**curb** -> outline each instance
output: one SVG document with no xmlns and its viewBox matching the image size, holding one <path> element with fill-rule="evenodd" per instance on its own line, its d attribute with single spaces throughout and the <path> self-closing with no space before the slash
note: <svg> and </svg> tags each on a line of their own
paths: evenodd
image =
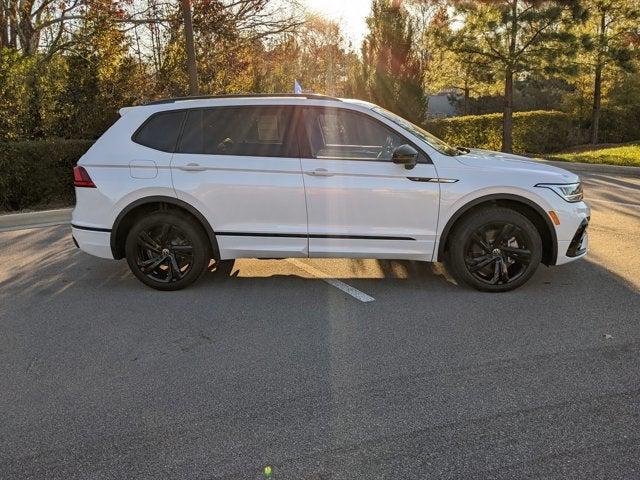
<svg viewBox="0 0 640 480">
<path fill-rule="evenodd" d="M 52 226 L 71 223 L 71 214 L 72 208 L 61 209 L 33 212 L 13 214 L 0 215 L 0 232 Z"/>
<path fill-rule="evenodd" d="M 530 157 L 530 160 L 551 165 L 574 172 L 595 173 L 607 173 L 640 178 L 640 167 L 593 164 L 570 162 L 546 160 L 546 159 Z"/>
</svg>

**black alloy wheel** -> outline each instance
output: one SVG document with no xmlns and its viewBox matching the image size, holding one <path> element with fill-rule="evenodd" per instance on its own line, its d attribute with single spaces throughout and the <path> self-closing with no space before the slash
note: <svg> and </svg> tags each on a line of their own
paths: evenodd
<svg viewBox="0 0 640 480">
<path fill-rule="evenodd" d="M 526 282 L 535 272 L 542 258 L 542 243 L 539 232 L 530 220 L 519 212 L 503 207 L 487 207 L 470 213 L 456 223 L 448 241 L 448 253 L 446 261 L 450 271 L 456 280 L 469 284 L 478 290 L 496 292 L 513 290 Z"/>
<path fill-rule="evenodd" d="M 495 222 L 481 226 L 470 236 L 465 247 L 465 263 L 470 274 L 479 281 L 486 282 L 491 285 L 511 283 L 515 281 L 526 272 L 532 256 L 527 235 L 517 226 L 508 222 Z"/>
<path fill-rule="evenodd" d="M 193 266 L 193 242 L 177 225 L 165 224 L 152 225 L 141 231 L 137 237 L 137 265 L 146 276 L 155 281 L 165 283 L 179 281 L 187 275 Z"/>
<path fill-rule="evenodd" d="M 200 225 L 189 217 L 176 212 L 167 212 L 156 212 L 141 218 L 129 231 L 125 246 L 127 261 L 134 275 L 147 285 L 160 290 L 177 290 L 183 288 L 197 280 L 210 265 L 211 251 L 208 238 Z"/>
</svg>

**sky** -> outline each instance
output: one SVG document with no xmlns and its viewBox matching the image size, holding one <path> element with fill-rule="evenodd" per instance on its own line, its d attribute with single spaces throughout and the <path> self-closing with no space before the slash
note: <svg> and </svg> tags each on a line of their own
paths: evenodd
<svg viewBox="0 0 640 480">
<path fill-rule="evenodd" d="M 330 19 L 338 21 L 347 40 L 351 42 L 354 49 L 359 50 L 362 41 L 367 32 L 365 19 L 369 14 L 371 6 L 371 0 L 306 0 L 309 11 L 314 11 Z"/>
</svg>

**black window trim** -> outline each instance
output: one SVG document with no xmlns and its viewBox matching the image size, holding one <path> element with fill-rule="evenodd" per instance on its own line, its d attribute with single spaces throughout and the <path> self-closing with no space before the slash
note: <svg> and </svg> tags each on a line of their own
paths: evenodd
<svg viewBox="0 0 640 480">
<path fill-rule="evenodd" d="M 300 158 L 303 158 L 326 161 L 339 160 L 337 161 L 378 162 L 392 163 L 390 159 L 360 159 L 354 158 L 350 159 L 330 158 L 316 158 L 312 156 L 312 152 L 307 133 L 304 118 L 304 110 L 316 109 L 325 110 L 337 110 L 350 112 L 365 117 L 370 120 L 395 133 L 407 144 L 419 151 L 418 164 L 433 164 L 431 158 L 423 149 L 407 138 L 405 134 L 397 130 L 397 128 L 387 124 L 373 116 L 361 111 L 340 106 L 301 105 L 297 105 L 299 112 L 296 123 L 298 127 L 297 134 L 299 145 Z"/>
</svg>

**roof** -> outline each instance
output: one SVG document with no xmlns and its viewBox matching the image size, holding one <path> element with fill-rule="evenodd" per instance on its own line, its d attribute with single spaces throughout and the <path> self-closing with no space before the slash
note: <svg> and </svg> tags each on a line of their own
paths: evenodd
<svg viewBox="0 0 640 480">
<path fill-rule="evenodd" d="M 338 98 L 317 94 L 296 94 L 274 93 L 268 93 L 266 94 L 240 94 L 218 95 L 193 96 L 162 99 L 146 103 L 145 105 L 153 105 L 168 104 L 183 101 L 197 100 L 216 99 L 250 98 L 279 98 L 310 99 L 327 100 L 342 101 Z"/>
<path fill-rule="evenodd" d="M 360 100 L 339 98 L 316 94 L 234 94 L 232 95 L 222 95 L 200 96 L 170 98 L 155 101 L 135 106 L 124 107 L 118 110 L 121 116 L 134 111 L 149 112 L 156 112 L 186 108 L 203 108 L 226 105 L 288 105 L 292 104 L 297 105 L 303 104 L 308 101 L 310 105 L 325 105 L 333 103 L 340 103 L 363 109 L 371 109 L 376 105 Z"/>
</svg>

